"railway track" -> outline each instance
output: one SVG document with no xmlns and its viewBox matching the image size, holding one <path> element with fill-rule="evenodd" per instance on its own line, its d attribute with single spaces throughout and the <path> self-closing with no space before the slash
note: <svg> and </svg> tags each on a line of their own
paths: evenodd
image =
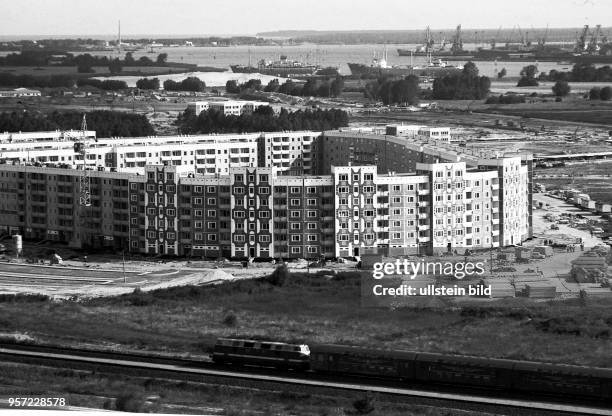
<svg viewBox="0 0 612 416">
<path fill-rule="evenodd" d="M 0 360 L 4 361 L 67 368 L 101 371 L 157 378 L 195 380 L 202 382 L 233 384 L 261 389 L 311 391 L 363 393 L 367 392 L 379 394 L 392 401 L 412 402 L 429 406 L 483 411 L 495 414 L 538 415 L 612 415 L 612 410 L 597 406 L 529 400 L 522 398 L 495 397 L 470 393 L 460 393 L 433 391 L 379 383 L 375 380 L 349 378 L 327 377 L 316 374 L 241 367 L 223 367 L 210 362 L 157 355 L 118 353 L 44 346 L 26 346 L 7 344 L 0 344 Z"/>
</svg>

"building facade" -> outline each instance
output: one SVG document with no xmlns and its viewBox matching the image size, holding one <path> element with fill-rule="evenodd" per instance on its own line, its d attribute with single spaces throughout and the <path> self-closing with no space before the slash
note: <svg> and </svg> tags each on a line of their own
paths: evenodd
<svg viewBox="0 0 612 416">
<path fill-rule="evenodd" d="M 3 152 L 5 163 L 0 164 L 0 231 L 23 234 L 25 238 L 63 241 L 75 247 L 104 247 L 141 253 L 216 258 L 308 258 L 354 256 L 377 249 L 392 254 L 431 254 L 445 251 L 495 247 L 518 244 L 531 236 L 532 159 L 526 155 L 492 155 L 459 153 L 443 146 L 431 146 L 413 138 L 336 131 L 332 132 L 281 132 L 228 135 L 182 136 L 98 140 L 87 152 L 94 157 L 88 171 L 83 171 L 69 141 L 23 142 L 21 148 Z M 46 163 L 28 164 L 20 156 L 24 146 L 32 152 L 40 145 L 52 146 L 58 157 L 72 157 L 72 162 L 59 167 Z M 91 205 L 83 206 L 79 204 L 80 181 L 86 172 L 90 181 Z"/>
</svg>

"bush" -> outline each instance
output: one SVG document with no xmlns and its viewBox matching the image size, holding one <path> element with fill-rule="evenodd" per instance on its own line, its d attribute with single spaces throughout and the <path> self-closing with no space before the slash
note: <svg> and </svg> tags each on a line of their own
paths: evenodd
<svg viewBox="0 0 612 416">
<path fill-rule="evenodd" d="M 534 86 L 538 86 L 539 84 L 538 80 L 535 78 L 525 77 L 521 77 L 517 83 L 517 87 Z"/>
<path fill-rule="evenodd" d="M 557 81 L 552 88 L 553 93 L 558 97 L 560 97 L 567 96 L 571 90 L 571 89 L 567 81 Z"/>
<path fill-rule="evenodd" d="M 228 327 L 232 327 L 236 326 L 237 322 L 237 318 L 234 312 L 233 311 L 229 311 L 225 316 L 223 319 L 222 323 Z"/>
<path fill-rule="evenodd" d="M 290 273 L 286 264 L 283 263 L 276 267 L 276 268 L 272 274 L 266 279 L 269 283 L 275 286 L 283 286 L 287 278 L 289 277 Z"/>
<path fill-rule="evenodd" d="M 600 98 L 601 92 L 601 88 L 597 87 L 593 87 L 589 92 L 588 97 L 590 100 L 599 100 Z"/>
<path fill-rule="evenodd" d="M 361 414 L 366 414 L 371 413 L 374 409 L 374 402 L 371 396 L 368 391 L 363 399 L 359 399 L 353 402 L 353 406 L 358 413 Z"/>
<path fill-rule="evenodd" d="M 144 405 L 144 400 L 141 394 L 137 392 L 133 391 L 129 391 L 121 394 L 117 398 L 115 402 L 115 406 L 116 410 L 127 412 L 133 412 L 137 413 L 141 412 Z"/>
<path fill-rule="evenodd" d="M 612 88 L 608 86 L 603 88 L 602 87 L 600 94 L 600 99 L 606 101 L 612 99 Z"/>
</svg>

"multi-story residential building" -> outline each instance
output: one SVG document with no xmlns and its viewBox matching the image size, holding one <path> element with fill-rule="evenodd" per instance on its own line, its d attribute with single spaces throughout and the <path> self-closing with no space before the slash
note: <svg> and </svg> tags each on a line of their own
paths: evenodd
<svg viewBox="0 0 612 416">
<path fill-rule="evenodd" d="M 258 146 L 258 166 L 270 166 L 274 173 L 284 172 L 291 175 L 310 174 L 315 174 L 318 170 L 316 150 L 316 144 L 322 134 L 319 132 L 274 132 L 261 135 Z"/>
<path fill-rule="evenodd" d="M 269 102 L 235 100 L 218 100 L 216 101 L 200 101 L 188 103 L 188 108 L 194 111 L 195 115 L 199 115 L 202 111 L 206 111 L 212 109 L 222 112 L 226 115 L 234 115 L 239 116 L 243 114 L 250 114 L 256 109 L 262 106 L 269 106 Z"/>
<path fill-rule="evenodd" d="M 71 141 L 48 142 L 66 157 L 72 154 L 73 164 L 65 163 L 62 168 L 24 163 L 20 158 L 5 158 L 16 163 L 0 164 L 0 230 L 23 234 L 25 238 L 61 240 L 77 247 L 108 247 L 144 253 L 216 257 L 311 258 L 359 255 L 370 250 L 383 250 L 391 254 L 435 252 L 518 244 L 531 236 L 531 157 L 524 155 L 459 154 L 455 149 L 403 137 L 341 132 L 284 132 L 228 135 L 182 136 L 99 140 L 88 150 L 99 169 L 89 171 L 91 186 L 91 206 L 79 205 L 80 180 L 82 176 Z M 23 142 L 32 150 L 40 142 Z"/>
</svg>

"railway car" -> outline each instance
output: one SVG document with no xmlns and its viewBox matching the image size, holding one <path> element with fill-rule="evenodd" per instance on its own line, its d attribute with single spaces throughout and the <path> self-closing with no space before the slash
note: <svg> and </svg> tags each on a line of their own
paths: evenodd
<svg viewBox="0 0 612 416">
<path fill-rule="evenodd" d="M 311 370 L 319 372 L 347 374 L 381 378 L 414 379 L 415 371 L 415 358 L 418 353 L 401 351 L 393 351 L 336 345 L 321 345 L 312 345 L 311 356 Z"/>
<path fill-rule="evenodd" d="M 213 361 L 220 364 L 228 364 L 251 365 L 284 369 L 296 369 L 305 370 L 309 368 L 310 362 L 310 351 L 307 345 L 292 344 L 277 342 L 238 339 L 220 338 L 215 344 L 212 357 Z"/>
<path fill-rule="evenodd" d="M 600 368 L 587 368 L 578 366 L 518 361 L 517 360 L 514 370 L 515 381 L 514 388 L 520 391 L 536 391 L 548 394 L 557 395 L 578 396 L 588 398 L 597 398 L 612 403 L 612 369 Z"/>
<path fill-rule="evenodd" d="M 415 377 L 417 381 L 478 387 L 483 387 L 489 389 L 506 389 L 511 388 L 514 378 L 513 368 L 516 361 L 500 359 L 494 359 L 466 356 L 431 353 L 419 353 L 416 358 L 415 367 Z"/>
</svg>

